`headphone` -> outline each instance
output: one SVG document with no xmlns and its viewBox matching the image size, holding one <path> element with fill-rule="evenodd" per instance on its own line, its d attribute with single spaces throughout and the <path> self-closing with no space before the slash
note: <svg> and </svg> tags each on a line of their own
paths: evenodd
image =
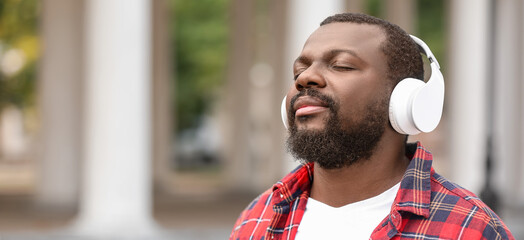
<svg viewBox="0 0 524 240">
<path fill-rule="evenodd" d="M 392 126 L 398 133 L 408 135 L 415 135 L 424 132 L 431 132 L 436 128 L 441 118 L 443 108 L 444 96 L 444 79 L 437 60 L 425 42 L 414 36 L 410 35 L 414 42 L 424 50 L 424 52 L 430 63 L 431 75 L 426 83 L 422 79 L 406 78 L 400 81 L 395 87 L 391 94 L 389 106 L 389 119 Z M 284 97 L 281 106 L 281 116 L 285 127 L 288 128 L 287 110 L 286 105 L 287 97 Z"/>
</svg>

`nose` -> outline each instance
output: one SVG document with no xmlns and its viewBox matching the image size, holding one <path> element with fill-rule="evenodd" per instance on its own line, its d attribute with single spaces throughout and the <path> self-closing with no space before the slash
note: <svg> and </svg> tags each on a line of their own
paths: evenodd
<svg viewBox="0 0 524 240">
<path fill-rule="evenodd" d="M 322 88 L 326 86 L 326 82 L 321 72 L 321 69 L 319 69 L 319 66 L 311 65 L 305 70 L 301 73 L 299 75 L 295 81 L 295 88 L 300 91 L 305 89 L 306 88 L 311 88 L 313 87 Z"/>
</svg>

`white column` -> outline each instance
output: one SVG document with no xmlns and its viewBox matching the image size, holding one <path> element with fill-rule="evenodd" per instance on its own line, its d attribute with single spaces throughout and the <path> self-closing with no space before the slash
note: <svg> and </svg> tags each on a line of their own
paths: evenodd
<svg viewBox="0 0 524 240">
<path fill-rule="evenodd" d="M 52 208 L 71 209 L 77 204 L 79 176 L 79 163 L 81 156 L 81 118 L 82 106 L 81 102 L 82 68 L 82 58 L 83 54 L 82 47 L 82 13 L 83 1 L 55 0 L 44 0 L 42 4 L 42 21 L 41 25 L 43 53 L 40 63 L 38 94 L 42 125 L 39 140 L 41 144 L 41 149 L 38 154 L 39 158 L 39 176 L 37 196 L 37 204 L 46 209 Z"/>
<path fill-rule="evenodd" d="M 106 236 L 114 236 L 118 238 L 130 236 L 137 237 L 151 234 L 153 230 L 153 223 L 151 215 L 151 139 L 150 74 L 150 37 L 151 33 L 150 18 L 150 0 L 91 0 L 86 3 L 86 69 L 85 102 L 86 106 L 85 119 L 85 164 L 83 170 L 83 185 L 78 226 L 78 231 L 83 234 Z"/>
<path fill-rule="evenodd" d="M 450 1 L 449 49 L 448 73 L 446 77 L 446 98 L 445 103 L 448 110 L 449 134 L 450 163 L 452 164 L 450 179 L 478 194 L 484 182 L 484 176 L 486 149 L 486 96 L 487 73 L 486 68 L 488 48 L 488 0 L 462 0 L 460 1 Z"/>
<path fill-rule="evenodd" d="M 325 1 L 311 0 L 290 0 L 288 8 L 288 26 L 285 59 L 285 65 L 288 72 L 283 77 L 284 81 L 288 83 L 285 88 L 286 92 L 292 83 L 292 67 L 293 63 L 300 53 L 307 39 L 320 25 L 323 20 L 329 16 L 339 13 L 345 12 L 346 6 L 346 0 L 329 0 Z M 298 165 L 289 155 L 284 164 L 285 171 L 288 171 L 294 168 Z"/>
<path fill-rule="evenodd" d="M 520 50 L 518 53 L 520 56 L 520 76 L 522 76 L 524 76 L 524 31 L 523 27 L 524 17 L 524 3 L 520 2 L 520 7 L 518 8 L 520 12 L 520 26 L 519 30 L 520 34 Z M 521 206 L 524 205 L 524 177 L 522 174 L 518 174 L 519 177 L 517 185 L 520 189 L 518 197 L 518 202 L 521 203 Z M 520 95 L 521 96 L 520 100 L 521 104 L 519 110 L 521 114 L 519 118 L 524 119 L 524 96 Z M 518 168 L 518 173 L 524 173 L 524 161 L 521 157 L 520 160 L 515 159 L 518 163 L 519 167 Z M 520 141 L 520 149 L 524 149 L 524 127 L 521 126 L 520 133 L 521 138 Z M 524 92 L 524 79 L 521 77 L 520 80 L 520 89 L 521 93 Z"/>
<path fill-rule="evenodd" d="M 520 239 L 524 238 L 524 229 L 520 226 L 524 226 L 524 218 L 522 217 L 522 213 L 524 209 L 524 177 L 522 173 L 524 172 L 524 160 L 521 155 L 519 158 L 513 159 L 516 167 L 512 170 L 518 177 L 515 186 L 517 190 L 517 197 L 514 203 L 516 205 L 512 212 L 516 215 L 513 222 L 509 222 L 507 223 L 510 229 L 512 229 L 514 235 L 516 239 Z M 520 47 L 517 53 L 520 57 L 520 85 L 519 89 L 522 94 L 524 91 L 524 79 L 521 77 L 524 76 L 524 31 L 523 27 L 524 23 L 524 3 L 519 0 L 520 6 L 516 7 L 520 13 L 519 27 L 517 31 L 520 33 L 520 40 L 519 45 Z M 522 155 L 524 148 L 524 127 L 522 127 L 522 124 L 519 124 L 520 128 L 520 144 L 519 148 Z M 520 119 L 524 121 L 524 96 L 520 93 L 520 105 L 519 109 L 520 115 Z M 519 209 L 521 211 L 515 211 L 515 209 Z"/>
<path fill-rule="evenodd" d="M 522 55 L 517 49 L 522 48 L 522 44 L 519 41 L 519 35 L 522 31 L 521 14 L 518 4 L 519 0 L 509 0 L 507 1 L 497 1 L 497 22 L 495 36 L 497 36 L 495 56 L 495 104 L 494 112 L 496 127 L 496 132 L 494 144 L 497 150 L 494 161 L 494 167 L 498 176 L 496 188 L 498 193 L 504 196 L 501 200 L 510 203 L 519 202 L 516 197 L 524 192 L 517 184 L 522 175 L 519 168 L 517 159 L 521 159 L 522 152 L 519 146 L 522 136 L 520 135 L 522 122 L 521 113 L 521 91 L 520 87 L 521 83 Z"/>
<path fill-rule="evenodd" d="M 522 212 L 524 211 L 524 179 L 522 175 L 524 164 L 523 158 L 524 128 L 522 124 L 524 117 L 524 99 L 522 95 L 524 85 L 522 77 L 524 66 L 524 37 L 523 10 L 524 4 L 519 0 L 508 0 L 504 1 L 496 1 L 497 6 L 497 20 L 495 28 L 496 43 L 495 54 L 495 105 L 493 114 L 495 118 L 495 131 L 494 146 L 495 150 L 494 159 L 494 188 L 498 194 L 502 212 L 498 212 L 514 235 L 516 239 L 521 239 L 524 235 Z"/>
</svg>

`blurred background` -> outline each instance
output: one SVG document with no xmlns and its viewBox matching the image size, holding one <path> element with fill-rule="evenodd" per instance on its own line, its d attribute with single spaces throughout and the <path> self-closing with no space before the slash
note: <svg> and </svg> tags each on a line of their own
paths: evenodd
<svg viewBox="0 0 524 240">
<path fill-rule="evenodd" d="M 189 239 L 227 239 L 237 216 L 251 200 L 282 177 L 297 164 L 286 152 L 284 143 L 286 135 L 280 119 L 280 101 L 293 82 L 291 66 L 306 39 L 326 16 L 346 11 L 367 13 L 390 21 L 426 41 L 439 61 L 446 83 L 446 95 L 443 119 L 435 132 L 410 137 L 410 141 L 420 141 L 435 155 L 434 166 L 439 173 L 476 193 L 500 215 L 517 239 L 524 238 L 524 163 L 522 156 L 524 147 L 524 79 L 524 3 L 519 0 L 335 0 L 325 1 L 303 0 L 43 0 L 1 0 L 0 5 L 0 237 L 7 239 L 96 239 L 134 237 Z"/>
</svg>

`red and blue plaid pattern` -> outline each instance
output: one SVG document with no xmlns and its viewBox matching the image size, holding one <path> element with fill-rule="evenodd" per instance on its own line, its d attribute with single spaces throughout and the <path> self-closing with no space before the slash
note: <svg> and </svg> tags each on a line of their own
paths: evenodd
<svg viewBox="0 0 524 240">
<path fill-rule="evenodd" d="M 432 167 L 432 155 L 419 144 L 408 144 L 408 156 L 412 159 L 408 168 L 405 173 L 390 213 L 374 230 L 369 239 L 490 239 L 514 239 L 507 227 L 496 214 L 472 193 L 449 181 L 436 173 Z M 236 223 L 230 236 L 231 240 L 274 239 L 294 239 L 305 210 L 313 177 L 313 164 L 305 164 L 296 169 L 253 201 L 241 214 Z"/>
</svg>

